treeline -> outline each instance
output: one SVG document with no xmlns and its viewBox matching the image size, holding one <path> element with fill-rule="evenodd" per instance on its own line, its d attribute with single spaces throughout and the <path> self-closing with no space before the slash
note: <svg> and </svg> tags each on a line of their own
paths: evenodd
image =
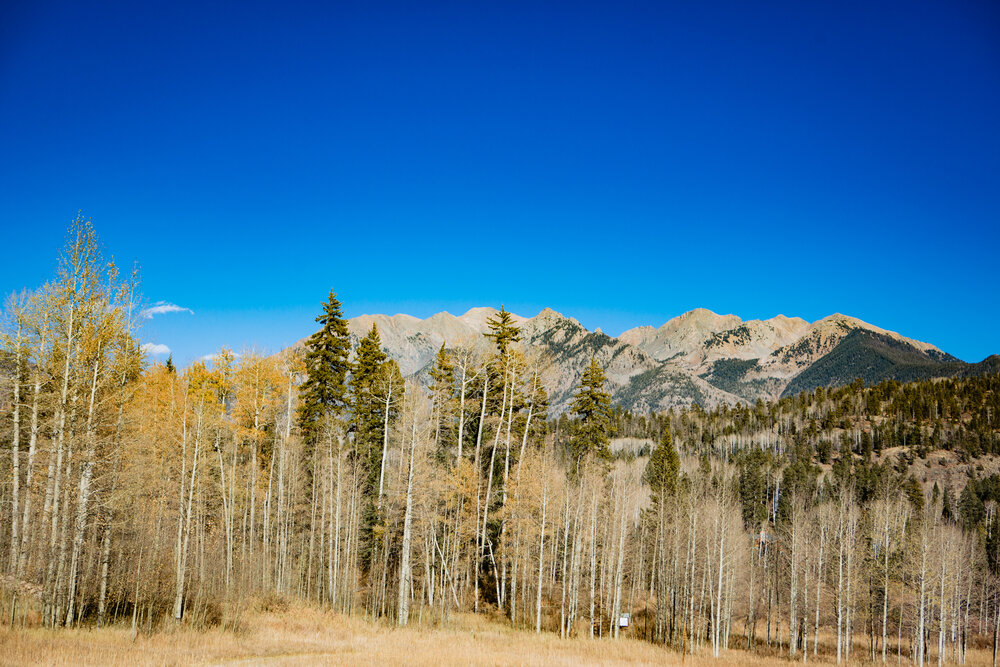
<svg viewBox="0 0 1000 667">
<path fill-rule="evenodd" d="M 985 473 L 957 489 L 928 486 L 915 473 L 920 457 L 940 448 L 966 459 L 997 451 L 998 377 L 821 390 L 771 403 L 635 417 L 611 405 L 601 367 L 589 364 L 567 414 L 549 419 L 545 362 L 522 345 L 516 321 L 501 308 L 480 343 L 440 348 L 427 385 L 404 379 L 383 350 L 375 326 L 353 349 L 339 301 L 331 292 L 304 347 L 273 356 L 225 351 L 183 369 L 148 362 L 139 343 L 136 283 L 102 259 L 90 222 L 75 222 L 55 280 L 34 293 L 12 296 L 5 309 L 2 434 L 0 556 L 11 621 L 59 626 L 125 622 L 137 633 L 168 623 L 233 626 L 252 599 L 268 605 L 290 597 L 402 625 L 417 617 L 433 622 L 459 610 L 498 614 L 515 626 L 570 636 L 617 637 L 623 632 L 687 652 L 750 649 L 806 660 L 814 656 L 963 660 L 974 637 L 995 632 L 1000 608 L 996 574 L 999 478 Z"/>
</svg>

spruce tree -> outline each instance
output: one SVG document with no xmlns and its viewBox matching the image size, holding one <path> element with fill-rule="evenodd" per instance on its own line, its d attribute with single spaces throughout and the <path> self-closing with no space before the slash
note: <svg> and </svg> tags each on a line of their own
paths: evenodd
<svg viewBox="0 0 1000 667">
<path fill-rule="evenodd" d="M 311 449 L 324 423 L 329 419 L 338 416 L 347 405 L 345 380 L 350 368 L 349 360 L 350 344 L 347 321 L 343 316 L 340 303 L 332 289 L 324 306 L 323 311 L 315 320 L 322 327 L 307 340 L 304 360 L 306 371 L 306 378 L 300 390 L 300 405 L 298 411 L 298 425 L 305 441 Z"/>
<path fill-rule="evenodd" d="M 451 429 L 450 418 L 454 400 L 455 382 L 455 367 L 446 350 L 443 342 L 435 360 L 435 365 L 429 373 L 433 382 L 430 388 L 432 394 L 436 420 L 435 434 L 436 454 L 439 461 L 444 462 L 449 460 L 448 451 L 451 441 Z"/>
<path fill-rule="evenodd" d="M 360 341 L 356 351 L 355 362 L 350 383 L 352 415 L 351 426 L 354 442 L 354 457 L 362 472 L 363 503 L 360 541 L 361 565 L 364 572 L 368 572 L 376 546 L 381 543 L 381 532 L 378 528 L 382 521 L 379 504 L 380 481 L 386 444 L 386 432 L 395 421 L 403 394 L 403 379 L 395 361 L 388 358 L 382 349 L 380 335 L 374 323 L 368 334 Z"/>
<path fill-rule="evenodd" d="M 435 358 L 435 364 L 430 373 L 433 383 L 431 387 L 432 394 L 436 397 L 442 394 L 449 394 L 453 391 L 455 378 L 454 371 L 455 367 L 446 350 L 443 342 Z"/>
<path fill-rule="evenodd" d="M 958 501 L 958 514 L 963 527 L 967 530 L 973 530 L 983 520 L 985 513 L 984 505 L 977 492 L 977 483 L 974 477 L 967 484 L 960 495 Z"/>
<path fill-rule="evenodd" d="M 570 443 L 574 464 L 578 466 L 580 461 L 585 457 L 592 454 L 605 460 L 610 457 L 609 449 L 611 425 L 611 403 L 610 396 L 604 389 L 606 378 L 604 371 L 597 363 L 593 358 L 582 376 L 581 382 L 571 404 L 571 410 L 578 420 L 576 431 Z"/>
<path fill-rule="evenodd" d="M 676 449 L 673 444 L 668 423 L 663 430 L 659 441 L 651 453 L 645 472 L 646 478 L 651 490 L 654 502 L 661 503 L 676 493 L 680 469 L 680 460 Z"/>
<path fill-rule="evenodd" d="M 367 461 L 380 444 L 382 421 L 375 389 L 381 368 L 387 357 L 381 348 L 380 335 L 374 323 L 369 332 L 359 343 L 355 353 L 355 359 L 350 382 L 350 401 L 352 409 L 352 429 L 354 436 L 354 447 L 363 460 Z"/>
<path fill-rule="evenodd" d="M 488 338 L 494 341 L 497 349 L 498 356 L 505 358 L 509 353 L 509 348 L 512 343 L 520 341 L 521 337 L 520 329 L 515 322 L 513 316 L 501 304 L 501 309 L 486 322 L 489 329 L 484 335 Z"/>
<path fill-rule="evenodd" d="M 953 510 L 952 506 L 953 504 L 950 486 L 945 486 L 942 499 L 942 519 L 949 522 L 954 520 Z M 936 499 L 937 498 L 932 498 L 932 504 Z"/>
</svg>

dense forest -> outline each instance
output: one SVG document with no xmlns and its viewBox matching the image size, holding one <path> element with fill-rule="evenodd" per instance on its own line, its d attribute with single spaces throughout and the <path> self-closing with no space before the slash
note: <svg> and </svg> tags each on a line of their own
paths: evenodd
<svg viewBox="0 0 1000 667">
<path fill-rule="evenodd" d="M 634 416 L 611 404 L 601 366 L 590 363 L 566 413 L 550 415 L 546 394 L 546 361 L 522 344 L 514 319 L 501 309 L 480 345 L 442 346 L 428 383 L 405 379 L 383 350 L 377 328 L 352 347 L 340 303 L 332 290 L 319 310 L 316 331 L 303 346 L 272 355 L 228 350 L 183 368 L 151 362 L 140 344 L 138 277 L 104 260 L 92 225 L 81 218 L 73 224 L 53 282 L 9 298 L 4 310 L 0 435 L 0 565 L 5 621 L 52 626 L 127 624 L 138 634 L 172 623 L 235 628 L 251 600 L 277 605 L 289 597 L 397 625 L 473 610 L 536 631 L 614 639 L 623 632 L 686 653 L 741 648 L 807 661 L 818 655 L 961 663 L 974 642 L 995 644 L 1000 616 L 997 505 L 1000 500 L 1000 375 L 823 388 L 764 403 Z"/>
</svg>

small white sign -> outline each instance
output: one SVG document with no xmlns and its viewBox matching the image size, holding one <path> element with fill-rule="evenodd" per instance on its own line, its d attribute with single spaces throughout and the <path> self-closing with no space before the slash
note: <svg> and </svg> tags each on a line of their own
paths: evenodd
<svg viewBox="0 0 1000 667">
<path fill-rule="evenodd" d="M 630 618 L 630 614 L 626 613 L 620 616 L 619 623 L 619 628 L 624 628 L 629 626 Z"/>
</svg>

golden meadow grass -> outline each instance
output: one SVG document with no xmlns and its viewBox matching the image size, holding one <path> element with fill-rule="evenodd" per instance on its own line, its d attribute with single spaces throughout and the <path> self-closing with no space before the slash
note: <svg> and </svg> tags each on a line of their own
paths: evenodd
<svg viewBox="0 0 1000 667">
<path fill-rule="evenodd" d="M 396 665 L 622 665 L 693 664 L 761 665 L 794 663 L 763 646 L 757 654 L 736 649 L 724 651 L 718 660 L 711 657 L 710 647 L 695 657 L 635 639 L 561 639 L 554 634 L 517 630 L 482 615 L 456 614 L 441 622 L 424 619 L 403 630 L 304 605 L 294 605 L 283 611 L 248 613 L 239 631 L 176 629 L 164 628 L 149 634 L 139 633 L 133 642 L 128 626 L 91 629 L 0 628 L 0 665 L 91 665 L 302 665 L 327 664 Z M 834 664 L 833 637 L 821 643 L 821 654 L 816 658 L 810 652 L 809 664 Z M 991 655 L 982 642 L 968 654 L 968 665 L 989 665 Z M 856 644 L 857 655 L 866 658 L 865 645 Z M 890 655 L 889 664 L 897 664 L 896 655 Z M 865 664 L 865 660 L 852 660 L 851 664 Z M 909 663 L 904 650 L 903 665 Z"/>
</svg>

